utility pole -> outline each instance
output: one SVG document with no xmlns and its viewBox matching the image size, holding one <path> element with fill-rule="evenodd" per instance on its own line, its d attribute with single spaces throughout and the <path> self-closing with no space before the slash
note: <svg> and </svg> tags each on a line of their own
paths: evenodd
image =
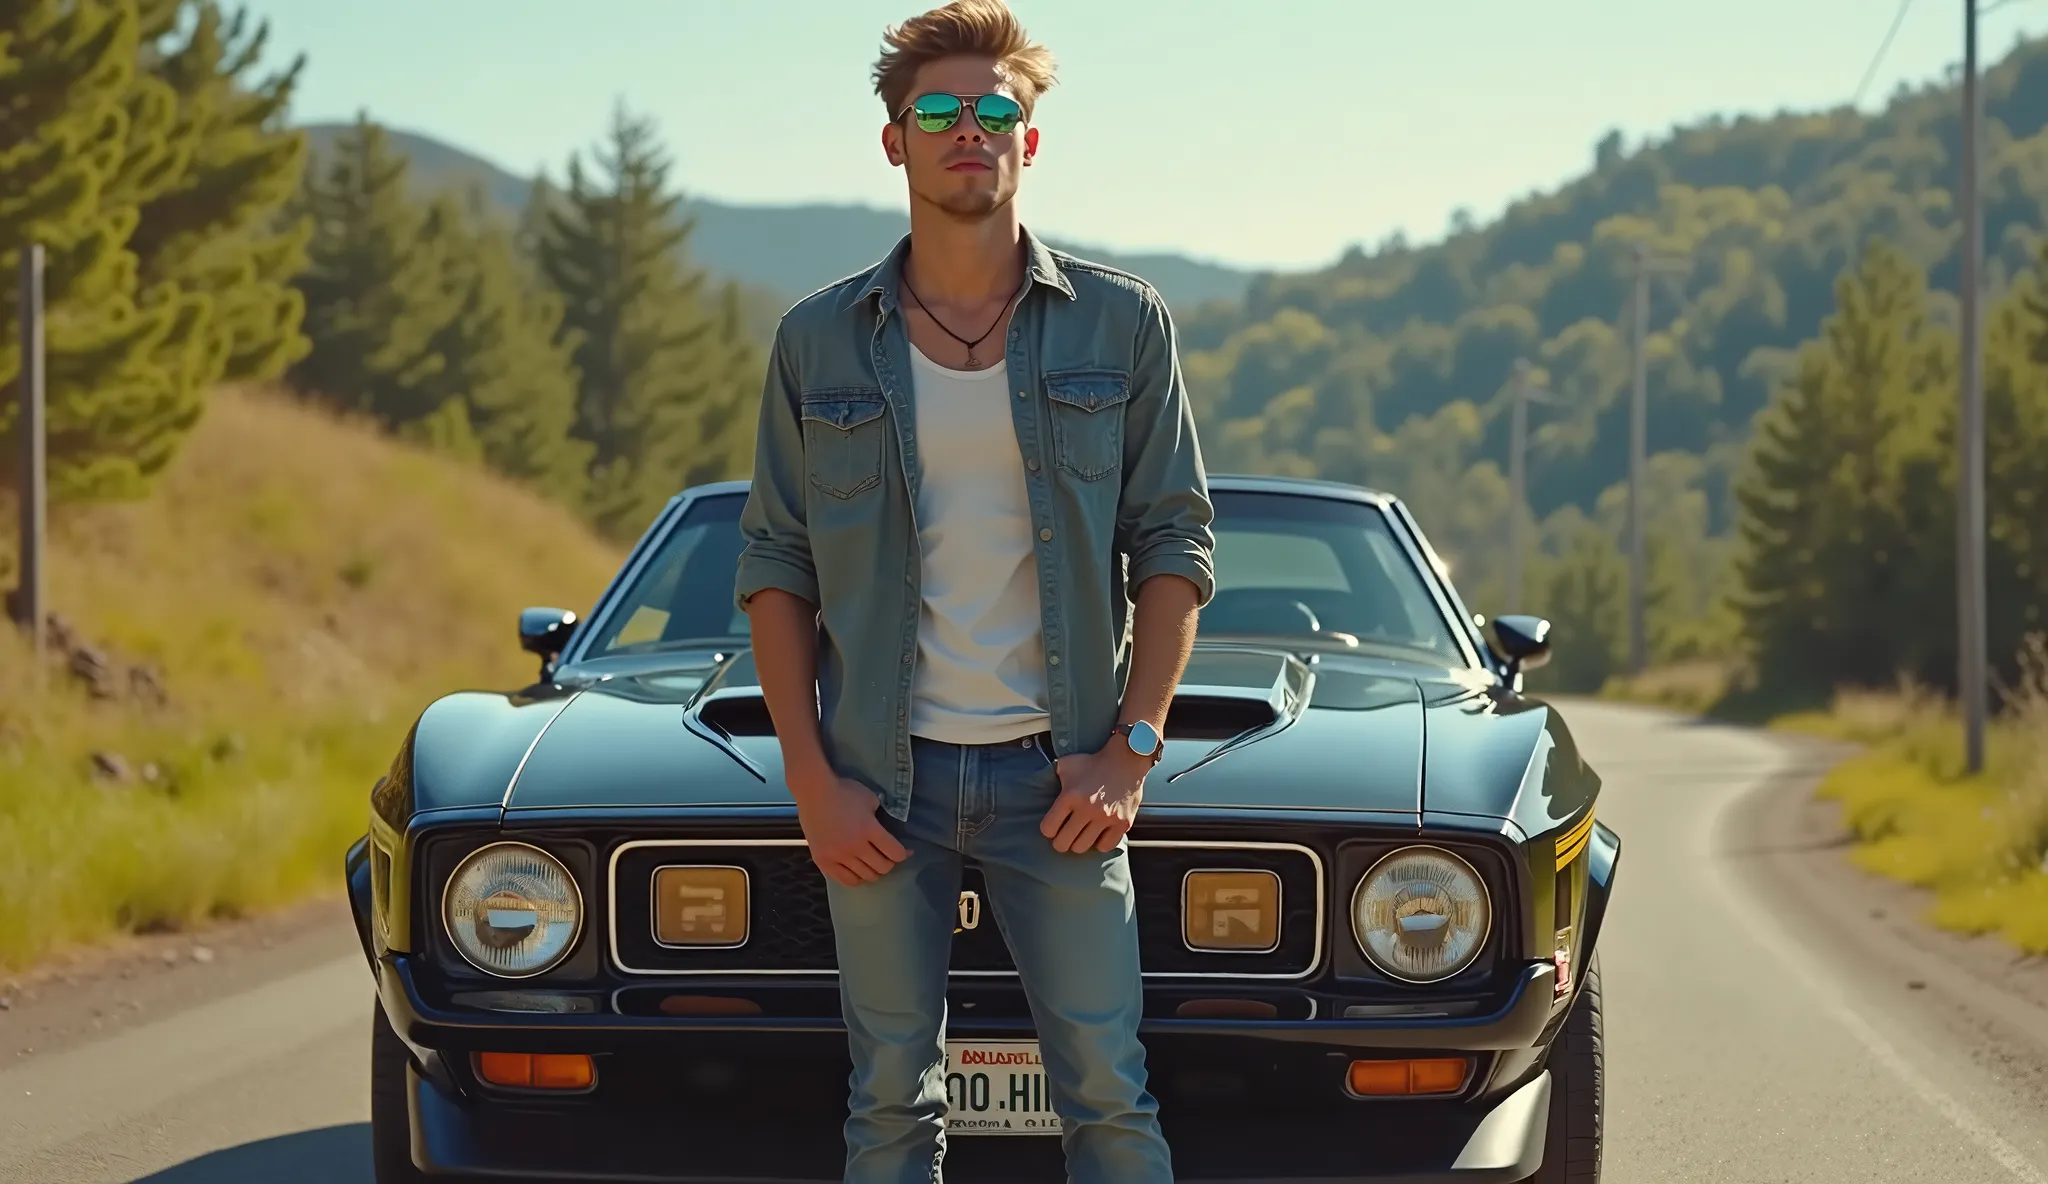
<svg viewBox="0 0 2048 1184">
<path fill-rule="evenodd" d="M 43 310 L 43 246 L 29 243 L 21 250 L 20 279 L 20 359 L 16 388 L 18 405 L 19 463 L 20 554 L 17 613 L 31 643 L 32 679 L 41 679 L 44 647 L 44 615 L 43 598 L 47 485 L 45 439 L 45 374 Z"/>
<path fill-rule="evenodd" d="M 1649 302 L 1650 262 L 1648 244 L 1637 242 L 1634 253 L 1635 277 L 1633 296 L 1633 376 L 1630 417 L 1628 486 L 1629 611 L 1628 616 L 1630 673 L 1641 674 L 1647 663 L 1645 608 L 1646 571 L 1642 485 L 1646 456 L 1647 369 L 1646 342 Z"/>
<path fill-rule="evenodd" d="M 1653 273 L 1677 273 L 1690 269 L 1687 260 L 1653 260 L 1648 243 L 1638 241 L 1633 249 L 1634 279 L 1632 298 L 1633 342 L 1633 378 L 1630 411 L 1628 490 L 1629 626 L 1629 663 L 1631 673 L 1641 673 L 1647 665 L 1645 511 L 1643 487 L 1646 465 L 1647 413 L 1647 336 L 1650 307 L 1649 281 Z"/>
<path fill-rule="evenodd" d="M 1507 551 L 1507 613 L 1522 612 L 1522 584 L 1525 547 L 1522 538 L 1522 525 L 1529 512 L 1527 486 L 1528 402 L 1554 402 L 1530 380 L 1531 364 L 1527 359 L 1517 359 L 1511 382 L 1512 403 L 1509 478 L 1511 489 Z"/>
<path fill-rule="evenodd" d="M 1958 193 L 1962 209 L 1960 288 L 1962 353 L 1959 426 L 1958 549 L 1958 664 L 1959 696 L 1965 721 L 1967 770 L 1974 773 L 1983 769 L 1988 691 L 1985 552 L 1985 455 L 1982 377 L 1983 347 L 1980 314 L 1983 239 L 1979 177 L 1983 107 L 1979 85 L 1976 0 L 1964 0 L 1964 33 L 1962 155 Z"/>
</svg>

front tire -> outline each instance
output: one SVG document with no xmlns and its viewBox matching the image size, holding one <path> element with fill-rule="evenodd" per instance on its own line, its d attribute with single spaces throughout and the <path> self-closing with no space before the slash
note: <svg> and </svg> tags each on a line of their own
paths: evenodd
<svg viewBox="0 0 2048 1184">
<path fill-rule="evenodd" d="M 1553 1045 L 1549 1059 L 1552 1082 L 1544 1158 L 1532 1184 L 1599 1184 L 1604 1136 L 1604 1055 L 1600 966 L 1596 954 L 1587 968 L 1566 1023 Z"/>
<path fill-rule="evenodd" d="M 380 1001 L 375 1008 L 371 1045 L 371 1092 L 373 1163 L 376 1184 L 427 1184 L 428 1178 L 415 1167 L 411 1153 L 411 1135 L 407 1083 L 408 1050 L 393 1029 Z"/>
</svg>

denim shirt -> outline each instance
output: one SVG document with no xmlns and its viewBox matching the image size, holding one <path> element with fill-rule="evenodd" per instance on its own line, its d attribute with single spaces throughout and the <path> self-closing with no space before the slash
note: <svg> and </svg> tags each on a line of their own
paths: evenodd
<svg viewBox="0 0 2048 1184">
<path fill-rule="evenodd" d="M 1168 312 L 1155 290 L 1134 276 L 1049 249 L 1025 231 L 1026 284 L 1004 342 L 1012 417 L 1023 459 L 1036 553 L 1052 743 L 1059 754 L 1099 750 L 1115 732 L 1129 662 L 1134 591 L 1145 578 L 1169 572 L 1194 582 L 1202 604 L 1213 594 L 1213 510 Z M 874 788 L 891 816 L 907 816 L 912 780 L 910 713 L 922 602 L 917 497 L 920 468 L 907 335 L 898 299 L 907 236 L 877 267 L 812 294 L 783 316 L 773 345 L 760 412 L 751 491 L 740 521 L 745 540 L 735 587 L 739 606 L 763 588 L 782 588 L 819 608 L 818 694 L 826 754 L 836 771 Z"/>
</svg>

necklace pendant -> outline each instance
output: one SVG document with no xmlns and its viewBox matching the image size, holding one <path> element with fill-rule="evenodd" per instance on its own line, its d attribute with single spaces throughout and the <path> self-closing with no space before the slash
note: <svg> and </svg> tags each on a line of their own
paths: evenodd
<svg viewBox="0 0 2048 1184">
<path fill-rule="evenodd" d="M 974 350 L 970 347 L 966 360 L 966 368 L 970 369 L 975 369 L 979 368 L 979 362 Z"/>
</svg>

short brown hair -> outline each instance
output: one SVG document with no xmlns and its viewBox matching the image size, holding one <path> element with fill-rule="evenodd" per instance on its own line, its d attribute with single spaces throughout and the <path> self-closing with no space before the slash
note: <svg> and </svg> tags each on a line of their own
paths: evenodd
<svg viewBox="0 0 2048 1184">
<path fill-rule="evenodd" d="M 1004 0 L 956 0 L 910 19 L 884 33 L 884 48 L 872 71 L 875 90 L 885 104 L 890 120 L 898 118 L 911 98 L 909 92 L 921 67 L 948 56 L 993 57 L 1029 118 L 1037 98 L 1055 84 L 1055 62 L 1048 48 L 1029 40 L 1020 22 Z"/>
</svg>

